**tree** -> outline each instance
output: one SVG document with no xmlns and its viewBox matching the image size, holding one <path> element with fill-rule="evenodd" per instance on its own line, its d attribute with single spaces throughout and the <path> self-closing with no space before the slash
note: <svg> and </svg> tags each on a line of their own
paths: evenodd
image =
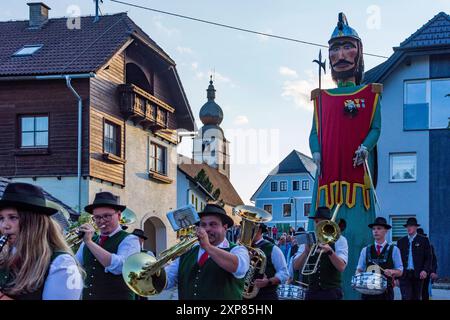
<svg viewBox="0 0 450 320">
<path fill-rule="evenodd" d="M 215 199 L 215 200 L 219 200 L 220 193 L 221 193 L 219 188 L 218 188 L 213 191 L 214 187 L 212 183 L 210 181 L 208 176 L 204 170 L 205 169 L 201 169 L 198 173 L 194 179 L 194 180 L 202 185 Z"/>
</svg>

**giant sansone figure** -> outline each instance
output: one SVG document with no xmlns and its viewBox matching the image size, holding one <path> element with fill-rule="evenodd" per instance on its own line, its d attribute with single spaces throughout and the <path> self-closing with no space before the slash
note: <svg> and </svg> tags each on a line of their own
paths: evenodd
<svg viewBox="0 0 450 320">
<path fill-rule="evenodd" d="M 344 299 L 358 299 L 357 295 L 350 287 L 352 272 L 357 263 L 359 251 L 371 240 L 371 235 L 366 226 L 375 219 L 375 202 L 371 183 L 376 184 L 376 169 L 376 146 L 381 130 L 380 104 L 382 88 L 382 84 L 362 84 L 364 69 L 362 41 L 356 31 L 350 27 L 344 14 L 339 12 L 338 22 L 329 41 L 329 59 L 332 77 L 338 88 L 322 90 L 317 88 L 310 96 L 314 103 L 314 115 L 310 139 L 310 149 L 318 169 L 314 187 L 313 204 L 315 208 L 326 206 L 332 210 L 338 203 L 342 204 L 337 219 L 346 219 L 347 227 L 344 233 L 349 245 L 348 266 L 343 276 Z M 371 169 L 368 173 L 367 166 Z M 314 228 L 310 224 L 309 229 Z"/>
</svg>

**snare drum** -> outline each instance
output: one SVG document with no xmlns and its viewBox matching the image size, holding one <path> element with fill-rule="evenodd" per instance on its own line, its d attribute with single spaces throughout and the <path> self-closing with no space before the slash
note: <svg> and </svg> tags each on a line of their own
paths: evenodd
<svg viewBox="0 0 450 320">
<path fill-rule="evenodd" d="M 279 285 L 277 289 L 277 292 L 279 300 L 304 300 L 305 298 L 305 291 L 302 287 L 293 285 Z"/>
<path fill-rule="evenodd" d="M 376 295 L 381 294 L 385 292 L 387 288 L 387 281 L 386 277 L 378 273 L 368 272 L 364 272 L 353 276 L 351 282 L 352 288 L 359 292 L 363 294 L 370 295 Z"/>
</svg>

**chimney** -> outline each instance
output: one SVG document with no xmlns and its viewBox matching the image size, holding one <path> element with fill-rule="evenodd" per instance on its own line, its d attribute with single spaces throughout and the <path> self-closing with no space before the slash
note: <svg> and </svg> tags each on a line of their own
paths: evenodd
<svg viewBox="0 0 450 320">
<path fill-rule="evenodd" d="M 29 27 L 32 28 L 39 28 L 43 26 L 48 20 L 48 11 L 51 9 L 47 5 L 41 2 L 34 2 L 32 3 L 27 3 L 30 9 L 29 13 Z"/>
</svg>

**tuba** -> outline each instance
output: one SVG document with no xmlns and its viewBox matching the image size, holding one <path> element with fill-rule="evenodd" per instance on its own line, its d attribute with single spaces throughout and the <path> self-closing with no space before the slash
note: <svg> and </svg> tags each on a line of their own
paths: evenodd
<svg viewBox="0 0 450 320">
<path fill-rule="evenodd" d="M 135 293 L 140 296 L 147 297 L 159 294 L 166 286 L 167 280 L 164 266 L 191 249 L 198 239 L 195 233 L 195 227 L 192 226 L 181 231 L 180 242 L 176 245 L 164 251 L 159 255 L 158 259 L 145 253 L 137 253 L 130 256 L 126 259 L 123 265 L 122 274 L 124 280 L 128 287 Z"/>
<path fill-rule="evenodd" d="M 242 217 L 241 225 L 241 229 L 238 243 L 243 245 L 248 249 L 250 258 L 250 267 L 245 277 L 243 296 L 246 299 L 252 299 L 258 294 L 259 290 L 255 284 L 255 280 L 263 276 L 265 272 L 267 258 L 262 250 L 258 248 L 254 248 L 252 243 L 255 236 L 258 231 L 260 223 L 268 222 L 272 219 L 272 215 L 265 210 L 251 206 L 245 205 L 241 205 L 233 208 L 233 214 Z"/>
<path fill-rule="evenodd" d="M 337 205 L 330 220 L 325 220 L 321 221 L 316 225 L 315 229 L 315 233 L 317 241 L 311 248 L 301 272 L 302 274 L 307 276 L 316 273 L 323 251 L 320 250 L 319 245 L 322 244 L 331 244 L 335 242 L 339 239 L 341 233 L 340 229 L 338 225 L 335 221 L 339 209 L 341 205 L 337 203 Z M 318 256 L 314 262 L 310 261 L 314 257 Z"/>
</svg>

